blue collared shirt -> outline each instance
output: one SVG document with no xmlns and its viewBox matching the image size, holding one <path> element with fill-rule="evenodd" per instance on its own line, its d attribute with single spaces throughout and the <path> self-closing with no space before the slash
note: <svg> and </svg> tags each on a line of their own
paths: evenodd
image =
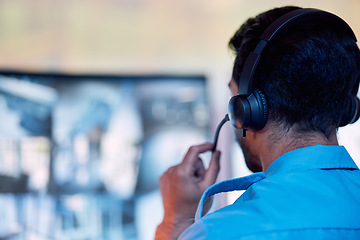
<svg viewBox="0 0 360 240">
<path fill-rule="evenodd" d="M 283 239 L 360 239 L 360 171 L 344 147 L 340 146 L 333 146 L 318 145 L 295 150 L 284 154 L 270 165 L 265 173 L 265 178 L 251 185 L 241 197 L 233 204 L 205 216 L 196 222 L 181 235 L 180 239 Z"/>
</svg>

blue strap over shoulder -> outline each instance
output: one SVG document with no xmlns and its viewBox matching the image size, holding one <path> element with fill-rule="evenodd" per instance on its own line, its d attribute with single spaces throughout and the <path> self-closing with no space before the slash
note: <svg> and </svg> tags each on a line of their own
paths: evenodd
<svg viewBox="0 0 360 240">
<path fill-rule="evenodd" d="M 195 216 L 195 221 L 199 220 L 202 217 L 203 213 L 203 204 L 207 199 L 216 194 L 226 192 L 242 190 L 245 190 L 253 184 L 259 181 L 260 181 L 266 177 L 264 173 L 262 172 L 258 172 L 245 177 L 238 178 L 226 180 L 215 184 L 208 188 L 203 194 L 200 200 Z"/>
</svg>

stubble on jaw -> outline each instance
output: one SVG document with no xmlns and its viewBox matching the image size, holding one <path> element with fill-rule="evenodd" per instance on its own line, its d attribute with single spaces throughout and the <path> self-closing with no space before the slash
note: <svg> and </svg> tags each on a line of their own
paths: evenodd
<svg viewBox="0 0 360 240">
<path fill-rule="evenodd" d="M 255 149 L 252 149 L 249 143 L 246 138 L 242 137 L 242 130 L 240 129 L 236 129 L 235 132 L 236 140 L 239 145 L 241 148 L 244 156 L 245 162 L 248 168 L 253 172 L 259 172 L 263 171 L 261 162 L 259 158 L 255 153 Z"/>
</svg>

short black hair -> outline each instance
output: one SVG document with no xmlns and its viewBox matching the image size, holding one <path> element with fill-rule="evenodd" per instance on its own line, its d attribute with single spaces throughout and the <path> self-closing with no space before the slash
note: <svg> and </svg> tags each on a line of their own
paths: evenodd
<svg viewBox="0 0 360 240">
<path fill-rule="evenodd" d="M 253 87 L 259 89 L 265 94 L 268 104 L 269 116 L 272 120 L 289 128 L 296 125 L 296 132 L 312 131 L 321 132 L 329 139 L 331 133 L 339 127 L 343 112 L 348 110 L 349 100 L 357 94 L 360 77 L 360 52 L 355 39 L 348 34 L 324 22 L 305 22 L 291 27 L 280 33 L 265 49 L 254 77 Z M 270 10 L 246 21 L 230 40 L 229 46 L 236 54 L 232 78 L 238 85 L 242 70 L 247 57 L 256 46 L 263 31 L 275 20 L 286 13 L 301 8 L 292 6 L 287 6 Z"/>
</svg>

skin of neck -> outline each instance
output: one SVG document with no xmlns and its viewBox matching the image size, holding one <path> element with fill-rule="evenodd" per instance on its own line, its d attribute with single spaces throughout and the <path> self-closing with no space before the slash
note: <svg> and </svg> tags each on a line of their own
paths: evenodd
<svg viewBox="0 0 360 240">
<path fill-rule="evenodd" d="M 296 149 L 315 145 L 319 144 L 324 145 L 338 145 L 338 142 L 336 134 L 336 129 L 332 132 L 329 138 L 328 138 L 323 134 L 319 132 L 312 132 L 314 131 L 300 133 L 293 130 L 296 127 L 292 127 L 287 130 L 282 126 L 277 125 L 273 122 L 269 121 L 264 128 L 259 131 L 253 132 L 249 132 L 247 137 L 249 137 L 255 147 L 256 145 L 259 160 L 261 161 L 263 171 L 265 172 L 271 163 L 273 162 L 282 155 L 286 153 Z"/>
</svg>

